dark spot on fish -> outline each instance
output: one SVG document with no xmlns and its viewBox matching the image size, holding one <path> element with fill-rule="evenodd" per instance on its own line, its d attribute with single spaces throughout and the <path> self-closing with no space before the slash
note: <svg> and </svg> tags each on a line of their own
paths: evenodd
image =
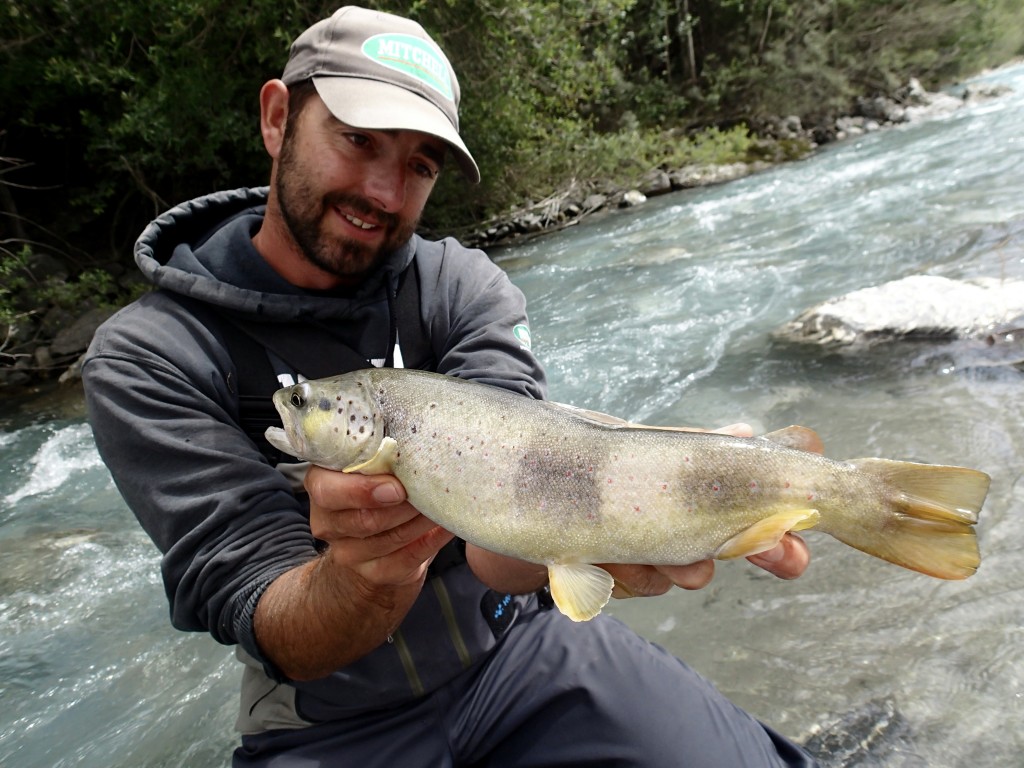
<svg viewBox="0 0 1024 768">
<path fill-rule="evenodd" d="M 360 435 L 365 433 L 365 426 L 360 426 L 358 431 Z"/>
<path fill-rule="evenodd" d="M 326 397 L 320 400 L 318 405 L 319 409 L 323 411 L 329 411 L 332 407 L 331 403 Z"/>
<path fill-rule="evenodd" d="M 416 434 L 418 430 L 416 425 L 414 424 L 412 425 L 411 425 L 410 429 L 413 434 Z"/>
<path fill-rule="evenodd" d="M 350 417 L 350 421 L 354 422 L 356 420 L 356 416 L 355 414 L 351 414 Z"/>
</svg>

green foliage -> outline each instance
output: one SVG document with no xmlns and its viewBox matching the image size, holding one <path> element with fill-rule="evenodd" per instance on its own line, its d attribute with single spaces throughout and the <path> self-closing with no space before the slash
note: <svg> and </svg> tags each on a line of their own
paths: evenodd
<svg viewBox="0 0 1024 768">
<path fill-rule="evenodd" d="M 19 319 L 57 309 L 69 313 L 81 312 L 85 308 L 114 308 L 122 306 L 142 293 L 149 287 L 139 281 L 133 288 L 125 288 L 118 284 L 113 275 L 105 269 L 97 267 L 88 268 L 70 277 L 60 274 L 48 274 L 39 265 L 39 259 L 30 246 L 24 244 L 18 251 L 0 249 L 0 326 L 9 325 Z"/>
<path fill-rule="evenodd" d="M 30 274 L 28 266 L 31 251 L 25 245 L 19 252 L 11 252 L 6 250 L 0 251 L 0 326 L 8 325 L 25 312 L 21 299 L 23 298 L 30 284 Z"/>
<path fill-rule="evenodd" d="M 933 86 L 1024 52 L 1023 0 L 521 0 L 367 0 L 367 5 L 415 17 L 440 41 L 459 73 L 463 91 L 462 131 L 481 166 L 485 182 L 469 196 L 457 173 L 445 173 L 424 222 L 437 229 L 466 225 L 580 179 L 632 179 L 655 166 L 734 159 L 756 149 L 741 124 L 756 126 L 772 116 L 796 114 L 810 121 L 847 110 L 855 96 L 889 92 L 914 75 Z M 289 42 L 305 27 L 337 7 L 319 0 L 251 0 L 237 5 L 217 0 L 106 0 L 0 0 L 0 158 L 24 161 L 0 175 L 0 240 L 73 243 L 79 270 L 99 261 L 128 260 L 131 243 L 146 221 L 171 204 L 211 190 L 266 183 L 269 164 L 258 133 L 258 93 L 262 84 L 282 71 Z"/>
</svg>

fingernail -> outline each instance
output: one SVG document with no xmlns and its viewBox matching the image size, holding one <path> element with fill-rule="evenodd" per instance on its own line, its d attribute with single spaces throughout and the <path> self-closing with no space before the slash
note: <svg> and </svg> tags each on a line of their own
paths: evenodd
<svg viewBox="0 0 1024 768">
<path fill-rule="evenodd" d="M 375 487 L 372 492 L 373 499 L 379 503 L 384 504 L 393 504 L 401 501 L 402 497 L 396 485 L 390 482 L 385 482 Z"/>
</svg>

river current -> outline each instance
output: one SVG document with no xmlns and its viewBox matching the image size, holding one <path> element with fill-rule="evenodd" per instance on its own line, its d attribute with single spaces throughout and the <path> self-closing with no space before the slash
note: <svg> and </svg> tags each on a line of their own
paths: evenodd
<svg viewBox="0 0 1024 768">
<path fill-rule="evenodd" d="M 529 300 L 535 349 L 548 366 L 551 398 L 651 424 L 715 426 L 746 420 L 760 432 L 798 423 L 817 429 L 831 458 L 873 456 L 972 466 L 992 474 L 992 487 L 978 527 L 983 563 L 977 575 L 963 582 L 940 582 L 876 560 L 811 531 L 812 564 L 802 579 L 782 583 L 744 562 L 720 563 L 711 587 L 647 600 L 613 601 L 608 610 L 687 661 L 742 706 L 788 735 L 808 742 L 826 766 L 995 767 L 1024 765 L 1024 562 L 1020 555 L 1024 509 L 1024 371 L 1013 365 L 979 365 L 963 345 L 940 342 L 894 343 L 857 354 L 840 354 L 773 341 L 773 332 L 809 306 L 850 291 L 917 274 L 1024 279 L 1024 64 L 985 74 L 978 82 L 1008 85 L 1012 92 L 926 121 L 846 140 L 807 159 L 724 185 L 675 193 L 494 254 Z M 238 671 L 229 648 L 170 628 L 156 552 L 118 495 L 98 457 L 77 397 L 5 401 L 0 406 L 0 765 L 20 768 L 227 765 L 233 748 Z"/>
</svg>

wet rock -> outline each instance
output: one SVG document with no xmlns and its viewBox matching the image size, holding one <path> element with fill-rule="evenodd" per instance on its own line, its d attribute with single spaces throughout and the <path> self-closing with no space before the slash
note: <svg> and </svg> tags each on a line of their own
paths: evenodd
<svg viewBox="0 0 1024 768">
<path fill-rule="evenodd" d="M 639 192 L 649 197 L 667 193 L 672 191 L 673 187 L 671 179 L 667 171 L 659 169 L 655 169 L 646 173 L 641 181 L 639 187 Z"/>
<path fill-rule="evenodd" d="M 913 733 L 908 722 L 890 698 L 868 702 L 858 708 L 834 718 L 822 725 L 813 728 L 807 738 L 803 740 L 805 748 L 821 762 L 823 768 L 847 768 L 889 765 L 888 760 L 906 752 L 906 745 L 912 741 Z M 899 766 L 919 765 L 924 768 L 924 763 L 899 762 Z"/>
<path fill-rule="evenodd" d="M 57 333 L 50 348 L 51 353 L 56 356 L 63 356 L 82 352 L 87 348 L 97 328 L 113 314 L 114 310 L 107 308 L 99 308 L 90 310 L 76 320 L 70 325 Z"/>
<path fill-rule="evenodd" d="M 1024 282 L 986 278 L 963 281 L 928 275 L 916 275 L 885 284 L 860 290 L 825 302 L 807 310 L 777 331 L 776 336 L 788 340 L 837 347 L 857 346 L 901 339 L 950 339 L 979 338 L 990 332 L 993 327 L 1007 322 L 1024 313 Z"/>
<path fill-rule="evenodd" d="M 624 193 L 619 204 L 619 207 L 634 207 L 642 204 L 646 202 L 647 196 L 638 190 L 629 190 Z"/>
</svg>

